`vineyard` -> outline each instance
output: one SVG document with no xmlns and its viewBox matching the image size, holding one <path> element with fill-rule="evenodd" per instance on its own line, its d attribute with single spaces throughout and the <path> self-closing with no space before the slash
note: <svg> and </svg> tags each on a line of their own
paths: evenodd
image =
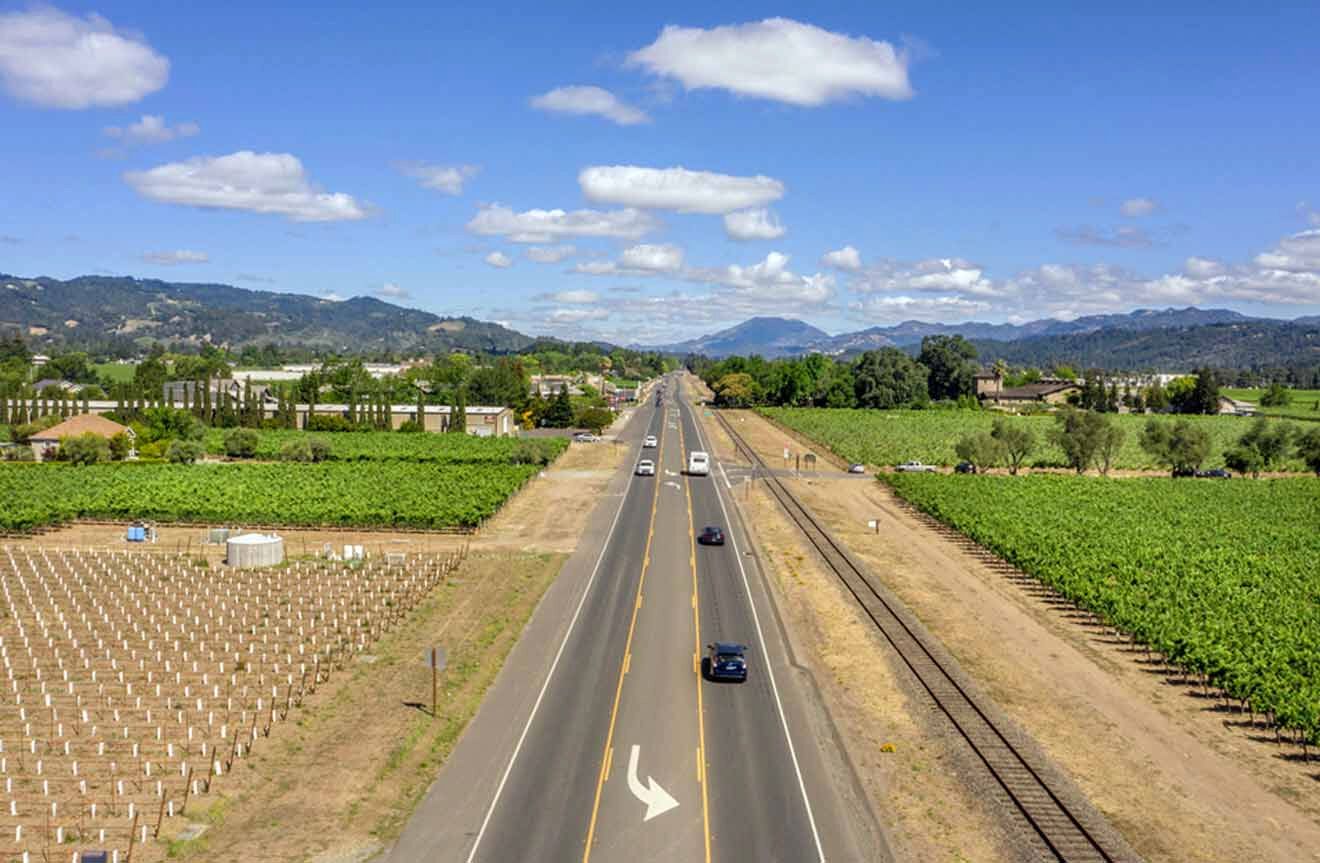
<svg viewBox="0 0 1320 863">
<path fill-rule="evenodd" d="M 412 556 L 396 566 L 373 560 L 353 566 L 306 559 L 272 570 L 209 570 L 184 557 L 138 552 L 70 552 L 2 548 L 0 552 L 0 651 L 6 678 L 0 698 L 0 860 L 76 860 L 84 850 L 110 850 L 120 862 L 158 833 L 166 819 L 210 804 L 204 797 L 266 738 L 274 736 L 306 696 L 403 619 L 459 562 L 458 556 Z"/>
<path fill-rule="evenodd" d="M 526 441 L 515 438 L 487 438 L 464 434 L 361 432 L 310 433 L 296 430 L 265 430 L 258 433 L 258 447 L 254 457 L 261 460 L 275 460 L 279 458 L 282 448 L 292 441 L 316 438 L 329 444 L 329 459 L 335 461 L 403 461 L 453 465 L 472 464 L 507 464 L 514 460 L 515 453 L 530 446 L 539 448 L 548 462 L 559 455 L 568 445 L 567 438 L 548 438 Z M 224 429 L 208 430 L 204 443 L 209 454 L 224 455 Z"/>
<path fill-rule="evenodd" d="M 1221 390 L 1222 394 L 1227 396 L 1254 404 L 1258 413 L 1269 416 L 1273 416 L 1320 421 L 1320 390 L 1309 390 L 1297 389 L 1289 391 L 1292 398 L 1290 404 L 1282 406 L 1261 406 L 1260 401 L 1265 389 L 1229 388 Z"/>
<path fill-rule="evenodd" d="M 1003 477 L 894 474 L 884 478 L 898 494 L 923 511 L 953 527 L 1182 668 L 1199 675 L 1278 728 L 1295 731 L 1304 744 L 1320 744 L 1320 494 L 1314 480 L 1286 479 L 1249 483 L 1191 483 L 1153 478 L 1102 481 L 1066 476 Z"/>
<path fill-rule="evenodd" d="M 350 463 L 291 464 L 283 463 L 174 465 L 170 464 L 109 464 L 78 467 L 64 464 L 0 464 L 0 531 L 20 531 L 79 518 L 132 519 L 220 524 L 237 522 L 263 525 L 395 527 L 431 529 L 476 526 L 493 514 L 540 469 L 533 465 L 412 463 L 404 461 L 380 461 L 367 466 Z"/>
<path fill-rule="evenodd" d="M 759 410 L 769 418 L 823 444 L 845 459 L 873 465 L 894 465 L 913 459 L 936 465 L 951 465 L 959 461 L 954 448 L 961 437 L 980 431 L 990 431 L 998 412 L 969 410 L 890 411 L 812 408 L 764 408 Z M 1208 430 L 1212 440 L 1211 453 L 1205 467 L 1223 466 L 1223 454 L 1248 428 L 1251 421 L 1232 416 L 1189 416 L 1184 418 Z M 1139 436 L 1150 416 L 1118 413 L 1113 419 L 1126 430 L 1124 445 L 1113 467 L 1132 470 L 1160 468 L 1139 445 Z M 1063 452 L 1045 438 L 1056 422 L 1052 416 L 1009 417 L 1010 422 L 1023 424 L 1036 432 L 1037 448 L 1027 461 L 1027 466 L 1049 468 L 1067 466 Z M 1281 470 L 1306 471 L 1305 465 L 1293 457 L 1280 463 Z"/>
</svg>

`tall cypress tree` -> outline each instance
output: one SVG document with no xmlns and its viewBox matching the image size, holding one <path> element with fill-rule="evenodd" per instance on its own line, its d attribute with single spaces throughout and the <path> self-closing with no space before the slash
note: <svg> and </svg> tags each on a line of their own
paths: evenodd
<svg viewBox="0 0 1320 863">
<path fill-rule="evenodd" d="M 451 407 L 449 431 L 462 434 L 467 432 L 466 416 L 466 401 L 464 388 L 458 386 L 454 403 Z"/>
</svg>

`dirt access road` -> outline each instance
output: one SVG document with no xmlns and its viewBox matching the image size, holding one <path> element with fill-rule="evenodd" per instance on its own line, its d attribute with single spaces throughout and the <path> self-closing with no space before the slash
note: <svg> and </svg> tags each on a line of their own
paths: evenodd
<svg viewBox="0 0 1320 863">
<path fill-rule="evenodd" d="M 1242 729 L 1237 714 L 1220 714 L 1216 702 L 1145 668 L 1136 654 L 1094 629 L 1067 617 L 1045 597 L 1005 578 L 912 515 L 879 483 L 845 479 L 838 467 L 821 458 L 819 477 L 787 481 L 791 489 L 909 608 L 1012 719 L 1027 731 L 1146 859 L 1153 861 L 1320 861 L 1320 775 L 1314 763 L 1297 763 L 1262 730 Z M 989 859 L 1011 854 L 1011 844 L 984 840 L 941 815 L 935 807 L 960 803 L 956 787 L 930 791 L 927 811 L 921 810 L 922 794 L 898 791 L 897 808 L 911 817 L 896 824 L 896 845 L 908 835 L 917 858 Z M 787 446 L 797 452 L 803 446 L 764 419 L 747 411 L 730 413 L 740 433 L 772 464 Z M 885 737 L 874 729 L 911 730 L 887 700 L 876 704 L 868 692 L 853 691 L 850 672 L 839 680 L 850 703 L 843 706 L 872 717 L 872 742 Z M 897 786 L 913 785 L 879 755 L 863 752 L 854 756 L 868 776 L 868 788 L 893 797 Z M 790 585 L 828 577 L 781 534 L 774 539 Z M 826 665 L 849 645 L 830 631 L 836 622 L 821 618 L 814 621 Z M 752 495 L 749 517 L 762 533 L 773 534 L 777 512 Z M 714 433 L 719 458 L 736 459 L 726 435 Z M 830 595 L 818 584 L 802 595 Z M 867 526 L 868 519 L 879 521 L 879 533 Z"/>
</svg>

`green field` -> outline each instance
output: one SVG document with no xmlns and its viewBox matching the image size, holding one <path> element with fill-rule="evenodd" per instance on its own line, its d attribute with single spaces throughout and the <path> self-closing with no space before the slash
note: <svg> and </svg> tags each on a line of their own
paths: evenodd
<svg viewBox="0 0 1320 863">
<path fill-rule="evenodd" d="M 359 432 L 310 433 L 297 430 L 269 430 L 259 432 L 259 442 L 255 459 L 276 460 L 282 447 L 290 441 L 312 438 L 323 440 L 330 445 L 330 459 L 336 461 L 401 461 L 443 464 L 509 464 L 516 450 L 532 446 L 542 449 L 547 460 L 553 460 L 569 445 L 566 438 L 547 438 L 525 441 L 514 438 L 483 438 L 471 435 L 425 433 Z M 224 437 L 228 430 L 211 428 L 204 439 L 207 452 L 216 455 L 224 454 Z"/>
<path fill-rule="evenodd" d="M 531 465 L 493 464 L 433 464 L 383 460 L 369 465 L 342 463 L 300 464 L 110 464 L 81 467 L 59 464 L 0 464 L 0 530 L 23 530 L 82 517 L 190 522 L 306 526 L 392 526 L 418 528 L 473 527 L 496 512 L 505 501 L 541 468 Z"/>
<path fill-rule="evenodd" d="M 1320 735 L 1320 503 L 1320 481 L 1299 478 L 1251 482 L 1201 483 L 1159 478 L 1102 479 L 1051 475 L 1021 477 L 894 474 L 883 478 L 898 494 L 1184 667 L 1202 674 L 1259 713 L 1272 713 L 1280 725 L 1306 732 L 1314 743 Z"/>
<path fill-rule="evenodd" d="M 962 437 L 976 431 L 990 431 L 998 412 L 970 410 L 886 411 L 856 409 L 794 408 L 761 408 L 762 414 L 827 446 L 844 459 L 880 466 L 916 460 L 935 465 L 952 465 L 958 461 L 954 447 Z M 1188 420 L 1209 430 L 1213 445 L 1206 467 L 1223 466 L 1223 453 L 1250 427 L 1251 419 L 1231 416 L 1188 416 Z M 1122 414 L 1113 416 L 1128 432 L 1115 467 L 1119 469 L 1159 469 L 1139 444 L 1139 434 L 1150 416 Z M 1009 417 L 1009 422 L 1025 424 L 1037 433 L 1037 449 L 1026 461 L 1032 467 L 1066 467 L 1063 452 L 1045 439 L 1048 430 L 1056 424 L 1052 416 Z M 1283 470 L 1306 471 L 1305 465 L 1295 458 L 1281 464 Z"/>
<path fill-rule="evenodd" d="M 135 365 L 130 363 L 96 363 L 91 365 L 92 370 L 99 376 L 104 378 L 113 383 L 127 383 L 133 381 Z"/>
<path fill-rule="evenodd" d="M 1259 401 L 1264 389 L 1230 388 L 1223 388 L 1220 393 L 1226 396 L 1255 404 L 1259 413 L 1264 415 L 1286 417 L 1297 419 L 1320 421 L 1320 390 L 1305 390 L 1301 389 L 1291 390 L 1292 400 L 1288 406 L 1260 407 Z"/>
</svg>

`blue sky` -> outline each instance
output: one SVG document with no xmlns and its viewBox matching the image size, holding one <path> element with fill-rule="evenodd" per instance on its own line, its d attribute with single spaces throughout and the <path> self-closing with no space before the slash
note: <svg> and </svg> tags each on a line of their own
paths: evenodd
<svg viewBox="0 0 1320 863">
<path fill-rule="evenodd" d="M 501 320 L 527 332 L 649 343 L 694 336 L 760 313 L 801 317 L 833 332 L 910 319 L 1003 321 L 1192 304 L 1284 317 L 1320 312 L 1320 10 L 1313 4 L 1161 4 L 1107 4 L 1104 13 L 1056 14 L 1057 4 L 741 4 L 583 4 L 251 4 L 65 3 L 35 6 L 0 3 L 0 270 L 22 275 L 111 273 L 344 297 L 367 294 L 438 312 Z"/>
</svg>

